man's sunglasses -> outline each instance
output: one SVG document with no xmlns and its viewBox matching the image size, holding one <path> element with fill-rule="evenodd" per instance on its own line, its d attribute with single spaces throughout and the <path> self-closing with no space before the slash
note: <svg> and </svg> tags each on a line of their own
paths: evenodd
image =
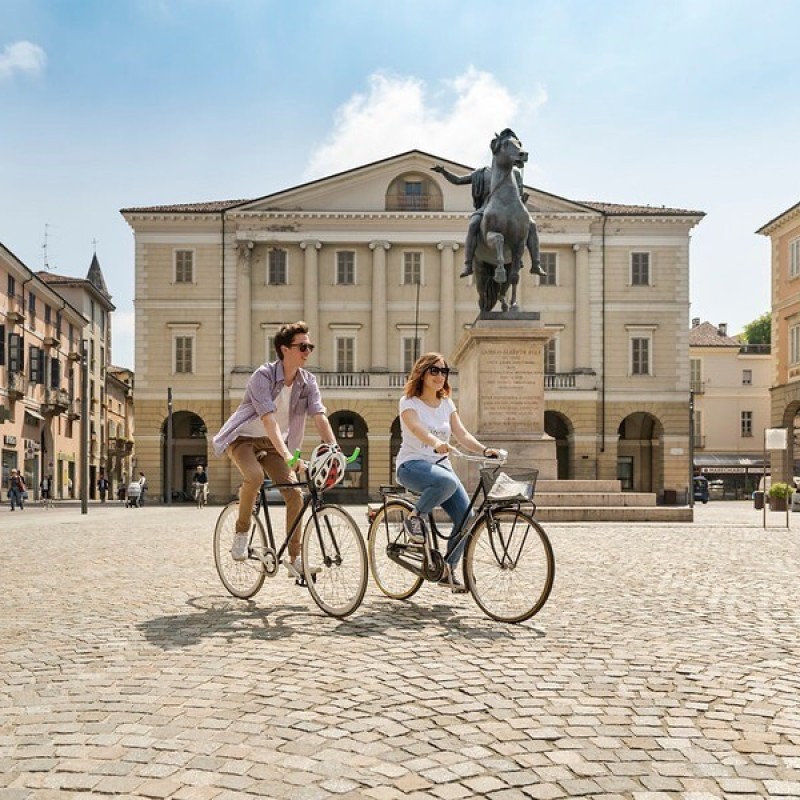
<svg viewBox="0 0 800 800">
<path fill-rule="evenodd" d="M 428 371 L 431 375 L 435 376 L 442 375 L 446 378 L 450 375 L 450 371 L 449 367 L 429 366 Z"/>
<path fill-rule="evenodd" d="M 315 349 L 315 345 L 310 343 L 303 342 L 301 343 L 286 345 L 291 348 L 296 347 L 303 353 L 307 352 L 311 352 Z"/>
</svg>

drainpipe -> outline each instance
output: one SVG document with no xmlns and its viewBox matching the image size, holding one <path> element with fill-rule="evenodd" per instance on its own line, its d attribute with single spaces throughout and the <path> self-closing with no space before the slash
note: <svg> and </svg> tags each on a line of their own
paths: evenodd
<svg viewBox="0 0 800 800">
<path fill-rule="evenodd" d="M 225 293 L 225 280 L 226 274 L 225 251 L 225 212 L 224 208 L 221 212 L 221 298 L 221 319 L 220 342 L 220 425 L 224 422 L 225 418 Z"/>
<path fill-rule="evenodd" d="M 606 212 L 601 212 L 603 216 L 602 228 L 601 261 L 602 296 L 601 306 L 602 312 L 601 339 L 601 367 L 602 371 L 601 384 L 601 443 L 600 452 L 605 453 L 606 421 L 606 226 L 608 218 Z"/>
</svg>

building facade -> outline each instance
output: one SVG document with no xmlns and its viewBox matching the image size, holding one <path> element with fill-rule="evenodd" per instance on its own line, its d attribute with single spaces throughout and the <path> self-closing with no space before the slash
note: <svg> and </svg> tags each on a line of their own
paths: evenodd
<svg viewBox="0 0 800 800">
<path fill-rule="evenodd" d="M 771 345 L 745 344 L 728 334 L 726 323 L 716 325 L 693 318 L 689 336 L 690 362 L 690 377 L 694 414 L 693 459 L 696 473 L 705 475 L 720 488 L 714 495 L 735 499 L 750 498 L 764 472 L 764 430 L 770 426 L 770 388 L 772 376 Z"/>
<path fill-rule="evenodd" d="M 120 411 L 128 416 L 122 426 L 124 439 L 132 438 L 132 421 L 133 407 L 132 398 L 123 397 L 124 392 L 129 391 L 133 385 L 126 390 L 121 387 L 114 373 L 110 373 L 112 350 L 112 314 L 114 307 L 98 260 L 95 253 L 85 278 L 72 277 L 45 271 L 38 272 L 38 277 L 80 310 L 87 322 L 80 336 L 86 341 L 88 361 L 88 391 L 89 459 L 88 474 L 90 499 L 98 498 L 97 483 L 101 475 L 110 479 L 112 496 L 119 488 L 115 478 L 118 472 L 120 481 L 123 473 L 131 474 L 132 444 L 130 453 L 121 453 L 117 435 Z M 110 442 L 110 428 L 114 429 L 114 443 Z M 114 391 L 114 398 L 109 399 L 109 391 Z M 112 405 L 114 409 L 113 415 L 109 410 Z"/>
<path fill-rule="evenodd" d="M 31 499 L 39 499 L 41 482 L 44 477 L 52 477 L 54 498 L 68 498 L 79 493 L 81 352 L 81 336 L 87 321 L 79 309 L 52 288 L 0 243 L 0 441 L 2 445 L 2 492 L 5 500 L 10 469 L 18 469 L 24 477 Z"/>
<path fill-rule="evenodd" d="M 765 224 L 756 232 L 769 238 L 771 243 L 771 298 L 773 369 L 771 395 L 771 427 L 788 429 L 787 450 L 771 452 L 771 461 L 774 475 L 781 480 L 791 482 L 794 475 L 799 475 L 798 466 L 800 459 L 800 367 L 800 202 Z"/>
<path fill-rule="evenodd" d="M 254 200 L 122 209 L 135 234 L 137 457 L 154 494 L 165 487 L 167 392 L 173 393 L 173 487 L 186 489 L 196 463 L 208 464 L 212 497 L 225 501 L 234 494 L 240 478 L 226 459 L 213 459 L 209 439 L 240 401 L 252 368 L 274 357 L 271 338 L 282 323 L 305 318 L 318 345 L 311 367 L 317 376 L 334 430 L 346 450 L 359 445 L 362 454 L 347 477 L 340 499 L 364 500 L 393 479 L 393 460 L 399 446 L 398 400 L 406 375 L 417 354 L 435 349 L 448 357 L 477 315 L 477 293 L 470 279 L 458 279 L 463 259 L 463 240 L 472 205 L 469 188 L 451 185 L 430 169 L 438 162 L 457 174 L 470 169 L 416 150 Z M 545 278 L 523 274 L 519 294 L 521 309 L 540 312 L 543 323 L 555 332 L 546 357 L 545 430 L 556 439 L 559 478 L 620 478 L 627 489 L 685 498 L 690 480 L 688 331 L 689 233 L 704 215 L 695 211 L 572 201 L 530 188 L 527 204 L 538 225 Z M 459 386 L 455 375 L 455 394 L 480 388 Z M 314 445 L 310 427 L 305 452 Z"/>
</svg>

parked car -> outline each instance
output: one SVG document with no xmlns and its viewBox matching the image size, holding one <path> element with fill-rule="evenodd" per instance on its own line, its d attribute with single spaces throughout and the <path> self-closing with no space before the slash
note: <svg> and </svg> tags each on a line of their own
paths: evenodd
<svg viewBox="0 0 800 800">
<path fill-rule="evenodd" d="M 708 502 L 710 494 L 709 491 L 709 481 L 703 476 L 695 476 L 693 480 L 693 485 L 694 501 L 700 501 L 704 504 Z"/>
</svg>

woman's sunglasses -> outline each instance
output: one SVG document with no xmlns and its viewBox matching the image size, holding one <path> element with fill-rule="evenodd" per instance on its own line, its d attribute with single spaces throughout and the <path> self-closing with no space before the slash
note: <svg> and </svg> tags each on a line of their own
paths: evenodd
<svg viewBox="0 0 800 800">
<path fill-rule="evenodd" d="M 291 344 L 287 346 L 291 348 L 296 346 L 302 353 L 308 352 L 312 352 L 315 348 L 314 344 L 302 342 L 303 343 Z"/>
<path fill-rule="evenodd" d="M 442 375 L 446 378 L 450 375 L 450 369 L 447 367 L 440 367 L 435 365 L 428 367 L 428 371 L 431 375 L 435 376 Z"/>
</svg>

